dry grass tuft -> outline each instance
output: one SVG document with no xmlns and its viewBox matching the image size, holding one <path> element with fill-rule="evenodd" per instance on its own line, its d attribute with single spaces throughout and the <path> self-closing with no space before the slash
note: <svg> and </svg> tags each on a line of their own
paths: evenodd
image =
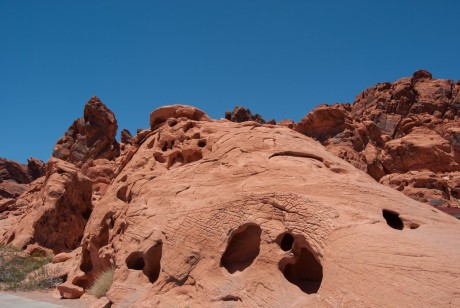
<svg viewBox="0 0 460 308">
<path fill-rule="evenodd" d="M 100 298 L 106 295 L 106 294 L 109 290 L 112 284 L 115 270 L 112 266 L 103 271 L 96 277 L 95 281 L 88 291 L 88 293 L 98 298 Z"/>
</svg>

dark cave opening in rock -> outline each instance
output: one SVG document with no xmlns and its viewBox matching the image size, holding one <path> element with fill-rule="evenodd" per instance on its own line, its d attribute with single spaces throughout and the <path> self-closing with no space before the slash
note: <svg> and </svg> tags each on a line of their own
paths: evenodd
<svg viewBox="0 0 460 308">
<path fill-rule="evenodd" d="M 245 225 L 238 228 L 234 233 L 221 259 L 221 264 L 231 275 L 237 271 L 242 271 L 251 265 L 260 252 L 261 233 L 262 231 L 258 225 L 254 225 Z"/>
<path fill-rule="evenodd" d="M 382 212 L 383 216 L 387 223 L 391 228 L 399 230 L 403 230 L 404 226 L 403 222 L 400 218 L 398 213 L 388 210 L 383 209 Z"/>
<path fill-rule="evenodd" d="M 280 263 L 280 269 L 283 273 L 286 279 L 300 288 L 304 292 L 308 294 L 317 293 L 321 284 L 323 276 L 323 268 L 319 262 L 312 253 L 306 248 L 302 248 L 299 255 L 293 258 L 283 259 Z"/>
<path fill-rule="evenodd" d="M 148 249 L 145 253 L 141 251 L 135 251 L 130 254 L 126 259 L 126 264 L 128 269 L 137 270 L 142 270 L 143 272 L 148 278 L 151 283 L 154 283 L 158 278 L 160 273 L 161 267 L 162 249 L 163 243 L 160 241 Z"/>
<path fill-rule="evenodd" d="M 292 249 L 294 241 L 294 237 L 289 233 L 285 233 L 281 235 L 283 236 L 282 237 L 279 243 L 280 248 L 284 251 L 288 251 Z"/>
<path fill-rule="evenodd" d="M 126 264 L 128 268 L 128 269 L 139 270 L 143 270 L 145 263 L 143 257 L 143 253 L 139 251 L 134 251 L 136 252 L 132 252 L 126 259 Z"/>
<path fill-rule="evenodd" d="M 144 274 L 148 277 L 150 282 L 153 283 L 158 279 L 160 273 L 161 267 L 162 249 L 163 243 L 160 241 L 146 251 L 144 255 L 144 259 L 145 265 L 143 269 Z"/>
</svg>

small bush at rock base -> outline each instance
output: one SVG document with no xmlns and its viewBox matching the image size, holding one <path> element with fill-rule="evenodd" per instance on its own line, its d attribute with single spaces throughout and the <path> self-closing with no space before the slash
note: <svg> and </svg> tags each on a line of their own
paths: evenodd
<svg viewBox="0 0 460 308">
<path fill-rule="evenodd" d="M 98 298 L 100 298 L 106 295 L 112 284 L 115 270 L 113 267 L 110 267 L 105 270 L 101 271 L 97 277 L 96 277 L 95 281 L 88 291 L 88 293 Z"/>
</svg>

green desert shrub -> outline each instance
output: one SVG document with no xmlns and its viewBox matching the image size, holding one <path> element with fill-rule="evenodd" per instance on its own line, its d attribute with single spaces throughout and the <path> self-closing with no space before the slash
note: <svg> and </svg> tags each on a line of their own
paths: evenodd
<svg viewBox="0 0 460 308">
<path fill-rule="evenodd" d="M 106 295 L 106 294 L 109 290 L 112 284 L 115 270 L 113 267 L 109 267 L 98 274 L 93 284 L 88 291 L 88 293 L 98 298 L 100 298 Z"/>
<path fill-rule="evenodd" d="M 0 279 L 1 289 L 10 290 L 30 290 L 51 288 L 62 282 L 62 279 L 54 278 L 51 277 L 44 266 L 52 261 L 49 257 L 36 255 L 28 255 L 18 249 L 4 245 L 0 245 Z M 28 277 L 31 272 L 35 273 L 30 277 Z"/>
</svg>

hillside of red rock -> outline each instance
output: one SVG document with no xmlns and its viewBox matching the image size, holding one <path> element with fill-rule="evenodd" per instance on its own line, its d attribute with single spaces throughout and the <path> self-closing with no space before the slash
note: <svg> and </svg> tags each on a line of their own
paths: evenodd
<svg viewBox="0 0 460 308">
<path fill-rule="evenodd" d="M 347 161 L 357 168 L 366 172 L 379 182 L 402 192 L 413 199 L 435 206 L 460 208 L 460 82 L 455 83 L 450 80 L 434 79 L 428 71 L 419 70 L 411 77 L 401 79 L 393 83 L 387 82 L 370 87 L 357 96 L 353 104 L 320 105 L 295 124 L 294 130 L 320 141 L 330 152 Z"/>
<path fill-rule="evenodd" d="M 459 306 L 460 270 L 460 221 L 432 206 L 458 206 L 458 161 L 459 85 L 449 81 L 432 79 L 429 73 L 419 70 L 413 77 L 375 86 L 360 94 L 353 105 L 318 106 L 297 124 L 285 119 L 276 125 L 242 107 L 226 114 L 226 119 L 212 120 L 205 112 L 191 106 L 179 105 L 161 107 L 151 112 L 148 127 L 134 135 L 123 129 L 121 144 L 115 140 L 118 125 L 114 113 L 95 96 L 85 105 L 82 118 L 76 120 L 56 145 L 43 173 L 36 161 L 31 168 L 3 160 L 0 175 L 3 182 L 28 183 L 15 195 L 11 195 L 9 205 L 0 218 L 0 242 L 33 252 L 42 251 L 56 255 L 45 271 L 66 281 L 56 289 L 63 298 L 78 298 L 87 292 L 100 273 L 109 268 L 115 271 L 113 284 L 99 306 L 130 307 L 208 306 L 239 307 L 279 306 L 286 307 L 412 306 L 415 302 L 420 307 Z"/>
<path fill-rule="evenodd" d="M 15 200 L 29 187 L 31 182 L 45 175 L 45 167 L 43 162 L 37 159 L 33 158 L 28 159 L 28 164 L 24 165 L 17 162 L 1 158 L 0 159 L 0 214 L 14 206 Z"/>
</svg>

